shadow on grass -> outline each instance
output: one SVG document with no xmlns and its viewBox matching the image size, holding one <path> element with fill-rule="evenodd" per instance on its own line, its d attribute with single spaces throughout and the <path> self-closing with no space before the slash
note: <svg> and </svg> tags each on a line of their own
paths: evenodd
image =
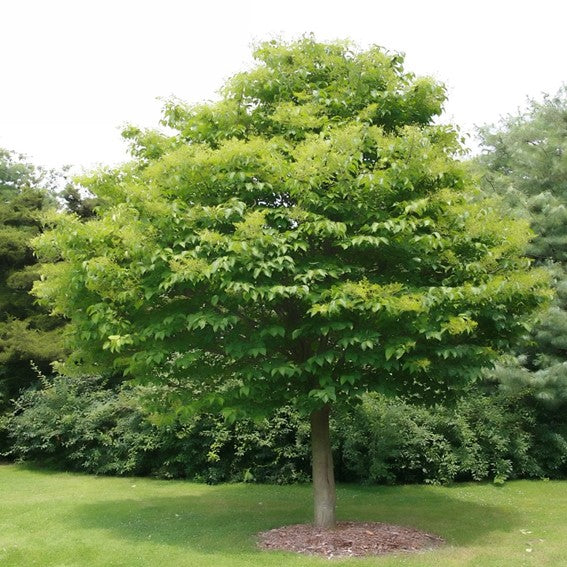
<svg viewBox="0 0 567 567">
<path fill-rule="evenodd" d="M 130 498 L 78 505 L 68 519 L 76 527 L 109 531 L 110 536 L 135 541 L 145 541 L 187 548 L 203 553 L 217 553 L 253 550 L 256 534 L 261 531 L 284 525 L 309 522 L 311 518 L 311 494 L 309 486 L 275 487 L 240 485 L 230 485 L 215 487 L 205 487 L 204 494 L 175 497 L 165 496 Z M 451 489 L 433 489 L 421 486 L 389 488 L 363 488 L 346 486 L 339 490 L 339 519 L 387 522 L 410 526 L 440 535 L 453 545 L 466 545 L 483 539 L 492 532 L 512 530 L 520 525 L 522 519 L 512 507 L 483 502 L 468 501 L 451 495 Z"/>
</svg>

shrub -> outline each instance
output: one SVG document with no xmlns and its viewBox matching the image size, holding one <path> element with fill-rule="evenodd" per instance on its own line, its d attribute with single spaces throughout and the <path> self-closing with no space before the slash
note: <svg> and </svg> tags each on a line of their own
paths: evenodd
<svg viewBox="0 0 567 567">
<path fill-rule="evenodd" d="M 58 376 L 49 382 L 43 378 L 43 388 L 27 390 L 16 402 L 16 408 L 7 425 L 12 442 L 10 454 L 24 460 L 35 460 L 71 470 L 80 470 L 100 474 L 145 474 L 149 472 L 148 455 L 158 447 L 158 431 L 147 422 L 139 408 L 138 397 L 134 389 L 111 390 L 99 377 L 84 377 L 74 379 Z"/>
<path fill-rule="evenodd" d="M 526 408 L 520 407 L 513 408 L 504 397 L 486 395 L 472 389 L 454 408 L 432 408 L 416 407 L 399 400 L 392 402 L 377 394 L 365 396 L 362 404 L 352 412 L 340 418 L 340 428 L 343 432 L 342 465 L 344 477 L 361 482 L 394 483 L 445 483 L 455 480 L 504 480 L 509 478 L 546 476 L 550 471 L 532 455 L 536 439 L 532 431 L 536 428 L 535 414 Z"/>
<path fill-rule="evenodd" d="M 10 455 L 21 460 L 36 461 L 70 470 L 80 470 L 94 474 L 135 475 L 153 475 L 166 478 L 190 478 L 211 483 L 240 480 L 280 483 L 308 480 L 309 460 L 308 429 L 298 425 L 299 417 L 285 407 L 270 420 L 256 424 L 248 419 L 229 426 L 221 417 L 207 414 L 196 416 L 187 422 L 158 427 L 148 420 L 140 403 L 141 389 L 125 386 L 111 389 L 100 377 L 71 378 L 59 376 L 50 381 L 43 379 L 43 388 L 27 390 L 16 402 L 16 409 L 4 426 L 11 439 Z"/>
</svg>

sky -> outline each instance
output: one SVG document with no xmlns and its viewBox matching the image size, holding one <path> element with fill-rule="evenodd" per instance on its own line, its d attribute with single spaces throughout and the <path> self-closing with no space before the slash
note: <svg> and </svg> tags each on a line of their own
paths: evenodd
<svg viewBox="0 0 567 567">
<path fill-rule="evenodd" d="M 174 96 L 191 103 L 213 100 L 226 78 L 251 66 L 253 44 L 274 38 L 293 39 L 312 32 L 318 40 L 351 39 L 363 48 L 374 43 L 406 54 L 406 69 L 420 75 L 430 75 L 448 85 L 448 100 L 443 121 L 458 125 L 465 134 L 473 134 L 475 125 L 490 123 L 525 106 L 528 97 L 541 99 L 542 93 L 554 94 L 567 80 L 567 42 L 565 38 L 566 0 L 372 0 L 0 0 L 0 49 L 2 54 L 0 96 L 0 147 L 26 154 L 33 163 L 56 168 L 68 165 L 86 169 L 127 160 L 126 145 L 120 137 L 120 128 L 129 123 L 148 128 L 158 126 L 163 98 Z M 467 146 L 477 148 L 471 136 Z"/>
</svg>

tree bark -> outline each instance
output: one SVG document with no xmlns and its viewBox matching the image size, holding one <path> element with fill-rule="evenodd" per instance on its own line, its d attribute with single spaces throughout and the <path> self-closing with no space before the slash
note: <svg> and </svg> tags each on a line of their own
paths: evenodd
<svg viewBox="0 0 567 567">
<path fill-rule="evenodd" d="M 330 529 L 334 528 L 336 523 L 336 496 L 333 463 L 329 430 L 329 421 L 330 407 L 327 405 L 319 410 L 313 411 L 311 415 L 312 474 L 312 478 L 314 498 L 314 525 L 319 528 Z"/>
</svg>

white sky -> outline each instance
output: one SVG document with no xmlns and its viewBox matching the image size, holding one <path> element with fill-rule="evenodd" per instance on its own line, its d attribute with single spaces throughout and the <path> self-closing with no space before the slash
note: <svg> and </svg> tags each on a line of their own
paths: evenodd
<svg viewBox="0 0 567 567">
<path fill-rule="evenodd" d="M 445 119 L 461 126 L 464 132 L 472 131 L 473 125 L 497 121 L 499 117 L 524 106 L 527 96 L 539 98 L 542 92 L 555 93 L 567 79 L 567 5 L 566 0 L 277 0 L 0 0 L 0 42 L 1 64 L 0 107 L 0 146 L 27 154 L 34 163 L 55 167 L 69 164 L 91 167 L 100 163 L 113 163 L 126 159 L 125 146 L 119 135 L 119 127 L 128 122 L 143 126 L 157 126 L 162 105 L 157 98 L 173 95 L 193 103 L 213 98 L 226 78 L 250 65 L 252 43 L 279 35 L 287 40 L 312 31 L 319 40 L 350 38 L 363 47 L 373 43 L 406 53 L 406 69 L 444 81 L 450 90 Z"/>
</svg>

